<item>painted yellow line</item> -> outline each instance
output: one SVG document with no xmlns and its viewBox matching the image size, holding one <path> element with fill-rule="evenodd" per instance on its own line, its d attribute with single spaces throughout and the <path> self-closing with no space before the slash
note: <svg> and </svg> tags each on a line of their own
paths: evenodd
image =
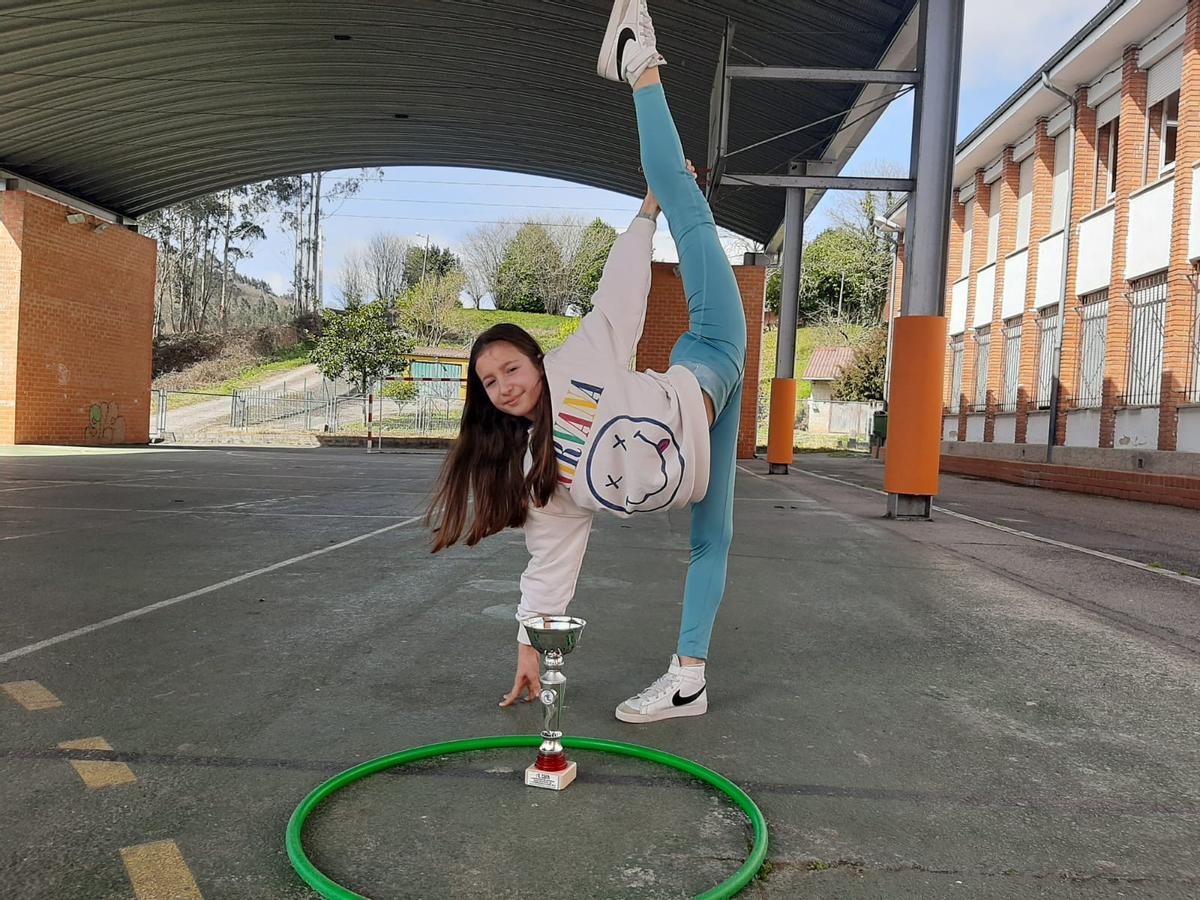
<svg viewBox="0 0 1200 900">
<path fill-rule="evenodd" d="M 69 760 L 71 764 L 89 789 L 94 789 L 136 782 L 136 777 L 130 768 L 122 762 L 87 760 Z M 96 737 L 59 743 L 58 748 L 66 750 L 113 750 L 112 746 L 102 737 Z"/>
<path fill-rule="evenodd" d="M 0 688 L 27 710 L 41 710 L 59 707 L 64 704 L 51 692 L 36 681 L 19 681 L 0 684 Z"/>
<path fill-rule="evenodd" d="M 120 852 L 137 900 L 202 900 L 202 896 L 188 867 L 174 841 L 166 840 L 124 848 Z"/>
</svg>

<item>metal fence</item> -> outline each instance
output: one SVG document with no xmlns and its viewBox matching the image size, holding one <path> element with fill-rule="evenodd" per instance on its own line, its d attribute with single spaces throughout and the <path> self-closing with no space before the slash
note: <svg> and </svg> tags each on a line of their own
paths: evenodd
<svg viewBox="0 0 1200 900">
<path fill-rule="evenodd" d="M 1077 386 L 1072 405 L 1079 408 L 1092 408 L 1102 406 L 1109 306 L 1108 288 L 1081 297 L 1081 305 L 1077 308 L 1081 322 L 1079 368 L 1077 374 Z"/>
<path fill-rule="evenodd" d="M 959 335 L 950 340 L 950 350 L 952 365 L 952 372 L 950 392 L 946 405 L 950 413 L 959 413 L 962 386 L 965 342 L 963 336 Z"/>
<path fill-rule="evenodd" d="M 976 348 L 976 355 L 974 396 L 972 411 L 981 412 L 986 410 L 989 377 L 991 336 L 991 328 L 989 324 L 975 331 L 974 337 Z"/>
<path fill-rule="evenodd" d="M 1004 352 L 1002 390 L 999 407 L 1000 412 L 1015 412 L 1018 406 L 1021 353 L 1021 344 L 1023 329 L 1023 321 L 1020 316 L 1005 321 L 1003 328 Z"/>
<path fill-rule="evenodd" d="M 402 392 L 383 390 L 383 383 L 377 383 L 364 394 L 353 384 L 323 379 L 267 388 L 253 388 L 224 393 L 154 390 L 151 395 L 152 439 L 159 442 L 192 443 L 245 443 L 301 440 L 311 442 L 319 435 L 343 435 L 379 446 L 383 437 L 450 437 L 457 433 L 462 406 L 456 385 L 444 393 L 440 385 L 430 394 L 406 399 L 394 395 Z M 392 379 L 388 381 L 455 381 L 459 379 Z M 452 392 L 452 398 L 438 395 Z"/>
<path fill-rule="evenodd" d="M 1126 393 L 1117 400 L 1120 405 L 1153 406 L 1160 402 L 1168 290 L 1166 272 L 1132 282 L 1127 298 L 1131 308 L 1130 331 L 1127 361 Z"/>
<path fill-rule="evenodd" d="M 1038 334 L 1038 346 L 1037 351 L 1038 367 L 1036 387 L 1032 405 L 1037 409 L 1046 409 L 1050 406 L 1053 382 L 1056 375 L 1054 366 L 1060 325 L 1060 317 L 1056 305 L 1041 310 L 1037 318 Z"/>
</svg>

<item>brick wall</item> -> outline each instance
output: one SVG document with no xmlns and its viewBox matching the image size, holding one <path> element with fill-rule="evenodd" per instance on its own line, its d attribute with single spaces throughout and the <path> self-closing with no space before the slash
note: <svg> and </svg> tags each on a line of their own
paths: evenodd
<svg viewBox="0 0 1200 900">
<path fill-rule="evenodd" d="M 15 192 L 0 192 L 0 446 L 14 443 L 15 426 L 17 359 L 17 341 L 19 317 L 19 296 L 21 269 L 20 251 L 23 234 L 23 197 Z"/>
<path fill-rule="evenodd" d="M 1193 112 L 1180 116 L 1176 150 L 1174 212 L 1171 242 L 1167 315 L 1165 333 L 1158 445 L 1159 450 L 1176 450 L 1178 437 L 1179 406 L 1185 401 L 1189 374 L 1193 365 L 1192 331 L 1195 321 L 1196 289 L 1189 277 L 1193 272 L 1189 257 L 1190 216 L 1195 164 L 1200 160 L 1200 118 L 1194 112 L 1200 103 L 1200 3 L 1191 2 L 1187 14 L 1180 102 L 1180 109 Z"/>
<path fill-rule="evenodd" d="M 66 222 L 67 207 L 21 190 L 0 193 L 0 370 L 0 443 L 95 444 L 147 443 L 149 436 L 149 395 L 151 376 L 156 242 L 116 225 L 96 233 L 94 218 L 80 225 Z M 14 377 L 6 384 L 5 377 L 9 359 L 15 360 Z"/>
<path fill-rule="evenodd" d="M 1020 353 L 1019 381 L 1015 430 L 1015 443 L 1025 443 L 1028 435 L 1028 416 L 1038 375 L 1037 312 L 1034 306 L 1037 281 L 1040 263 L 1040 242 L 1051 233 L 1052 221 L 1053 178 L 1056 160 L 1056 139 L 1047 134 L 1047 121 L 1043 118 L 1038 120 L 1035 140 L 1028 262 Z"/>
<path fill-rule="evenodd" d="M 1020 164 L 1013 161 L 1012 148 L 1007 148 L 1004 154 L 1004 165 L 1001 177 L 993 186 L 992 203 L 999 202 L 1000 215 L 995 276 L 995 291 L 992 319 L 986 415 L 984 441 L 994 441 L 995 419 L 998 407 L 1002 400 L 1004 373 L 1005 337 L 1002 310 L 1008 255 L 1016 250 Z"/>
<path fill-rule="evenodd" d="M 1200 509 L 1200 477 L 1139 473 L 1133 472 L 942 454 L 940 471 L 993 479 L 1026 486 L 1061 490 Z"/>
<path fill-rule="evenodd" d="M 674 264 L 654 263 L 645 326 L 636 353 L 636 366 L 639 370 L 650 369 L 664 373 L 669 367 L 670 352 L 679 336 L 688 329 L 687 307 L 681 279 L 676 273 Z M 766 268 L 757 266 L 735 266 L 734 271 L 740 288 L 747 325 L 747 352 L 741 421 L 737 452 L 739 458 L 754 458 L 757 433 L 757 405 L 766 278 Z"/>
</svg>

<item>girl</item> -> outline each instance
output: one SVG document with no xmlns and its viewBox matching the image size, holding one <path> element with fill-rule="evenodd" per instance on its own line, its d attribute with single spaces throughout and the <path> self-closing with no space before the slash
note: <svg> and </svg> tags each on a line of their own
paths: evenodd
<svg viewBox="0 0 1200 900">
<path fill-rule="evenodd" d="M 574 593 L 594 513 L 603 509 L 622 517 L 692 505 L 691 550 L 677 650 L 665 675 L 615 709 L 618 720 L 642 723 L 707 711 L 705 664 L 714 619 L 723 594 L 731 539 L 735 451 L 741 406 L 746 327 L 738 286 L 716 232 L 714 219 L 683 154 L 657 70 L 665 61 L 657 52 L 654 31 L 644 0 L 615 0 L 597 70 L 608 79 L 632 85 L 648 193 L 635 220 L 611 249 L 590 313 L 561 347 L 545 356 L 533 338 L 515 325 L 497 325 L 483 333 L 472 347 L 461 430 L 440 475 L 428 520 L 435 529 L 434 553 L 463 540 L 469 546 L 507 527 L 523 527 L 531 559 L 522 577 L 517 618 L 563 614 Z M 631 372 L 628 365 L 641 336 L 651 275 L 652 240 L 661 203 L 677 247 L 691 325 L 674 347 L 668 372 Z M 533 700 L 540 692 L 538 655 L 519 626 L 517 668 L 513 687 L 499 705 Z"/>
</svg>

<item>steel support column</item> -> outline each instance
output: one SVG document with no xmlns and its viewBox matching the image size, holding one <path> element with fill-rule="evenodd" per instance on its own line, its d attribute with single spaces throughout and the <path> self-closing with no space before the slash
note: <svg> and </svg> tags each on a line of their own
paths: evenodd
<svg viewBox="0 0 1200 900">
<path fill-rule="evenodd" d="M 941 379 L 945 354 L 945 297 L 951 190 L 957 121 L 965 0 L 921 0 L 918 62 L 921 80 L 915 91 L 913 137 L 910 173 L 916 182 L 910 199 L 906 231 L 906 260 L 901 316 L 895 320 L 894 350 L 885 481 L 888 516 L 896 518 L 930 518 L 940 461 L 941 417 Z"/>
<path fill-rule="evenodd" d="M 791 187 L 786 190 L 784 227 L 783 270 L 780 300 L 776 369 L 772 384 L 768 444 L 768 462 L 770 474 L 787 474 L 794 457 L 794 433 L 796 414 L 795 355 L 804 236 L 805 188 Z"/>
</svg>

